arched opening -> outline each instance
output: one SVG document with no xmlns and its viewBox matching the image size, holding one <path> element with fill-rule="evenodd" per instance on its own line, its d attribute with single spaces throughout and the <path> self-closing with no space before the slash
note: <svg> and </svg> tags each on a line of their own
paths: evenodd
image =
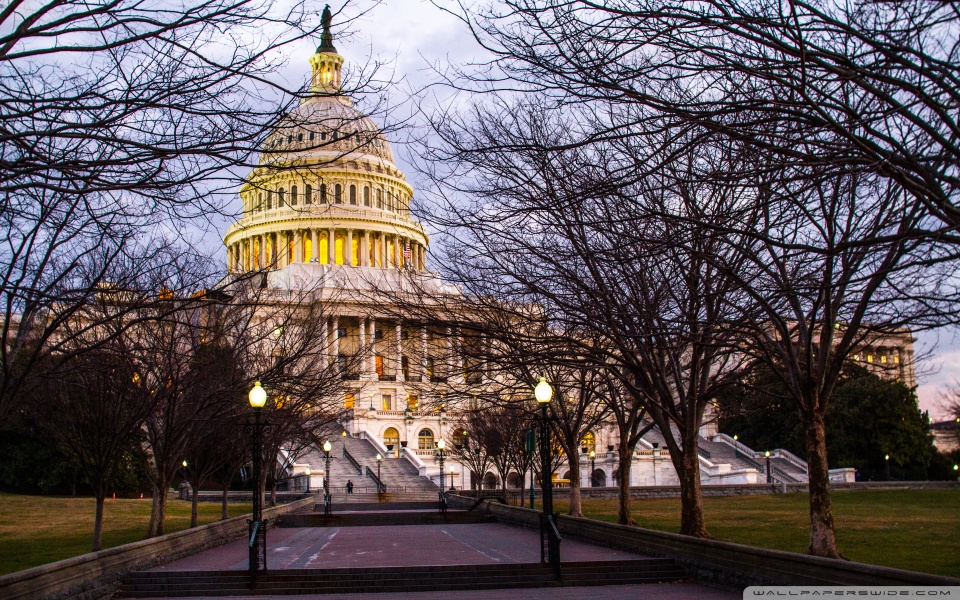
<svg viewBox="0 0 960 600">
<path fill-rule="evenodd" d="M 602 469 L 597 469 L 592 472 L 591 478 L 591 487 L 606 487 L 607 484 L 606 479 L 606 474 Z"/>
<path fill-rule="evenodd" d="M 335 241 L 335 264 L 340 265 L 344 265 L 344 247 L 345 239 L 342 235 L 337 235 Z"/>
<path fill-rule="evenodd" d="M 305 186 L 304 203 L 306 205 L 311 205 L 313 200 L 312 195 L 312 186 L 308 184 Z"/>
<path fill-rule="evenodd" d="M 327 235 L 323 234 L 318 241 L 318 257 L 321 264 L 328 264 L 329 258 L 329 243 Z"/>
<path fill-rule="evenodd" d="M 343 204 L 342 191 L 342 187 L 340 184 L 336 184 L 334 188 L 334 200 L 335 204 Z"/>
<path fill-rule="evenodd" d="M 321 184 L 319 190 L 319 204 L 327 204 L 327 188 L 326 184 Z"/>
<path fill-rule="evenodd" d="M 432 450 L 434 447 L 434 435 L 431 429 L 425 428 L 418 433 L 418 449 L 423 450 Z"/>
<path fill-rule="evenodd" d="M 483 482 L 483 488 L 490 490 L 497 489 L 499 482 L 497 475 L 492 472 L 488 472 L 484 475 Z"/>
<path fill-rule="evenodd" d="M 278 198 L 277 207 L 281 209 L 284 205 L 285 197 L 285 192 L 284 188 L 279 188 L 278 191 Z"/>
<path fill-rule="evenodd" d="M 357 205 L 357 190 L 355 185 L 350 185 L 349 190 L 349 200 L 351 205 Z"/>
<path fill-rule="evenodd" d="M 364 206 L 369 208 L 371 205 L 370 189 L 369 186 L 365 186 L 363 190 Z"/>
<path fill-rule="evenodd" d="M 517 489 L 521 487 L 522 478 L 519 474 L 515 472 L 510 472 L 507 478 L 507 488 Z"/>
<path fill-rule="evenodd" d="M 290 196 L 290 205 L 292 206 L 296 206 L 297 204 L 297 194 L 298 190 L 297 186 L 293 186 L 291 187 Z"/>
<path fill-rule="evenodd" d="M 394 452 L 399 452 L 399 433 L 397 429 L 393 427 L 388 427 L 383 434 L 383 442 L 389 451 Z"/>
</svg>

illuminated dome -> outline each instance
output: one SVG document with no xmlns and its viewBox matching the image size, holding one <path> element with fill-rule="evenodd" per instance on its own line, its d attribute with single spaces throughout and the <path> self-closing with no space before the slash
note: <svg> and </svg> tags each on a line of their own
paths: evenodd
<svg viewBox="0 0 960 600">
<path fill-rule="evenodd" d="M 327 22 L 320 47 L 310 59 L 312 74 L 310 90 L 297 108 L 285 116 L 264 142 L 257 168 L 253 170 L 240 190 L 244 216 L 229 229 L 225 237 L 229 270 L 239 272 L 265 269 L 277 271 L 298 264 L 380 269 L 401 269 L 426 270 L 428 238 L 420 224 L 411 219 L 409 207 L 414 191 L 394 162 L 389 142 L 376 122 L 353 105 L 353 101 L 342 92 L 341 71 L 344 59 L 335 50 Z"/>
</svg>

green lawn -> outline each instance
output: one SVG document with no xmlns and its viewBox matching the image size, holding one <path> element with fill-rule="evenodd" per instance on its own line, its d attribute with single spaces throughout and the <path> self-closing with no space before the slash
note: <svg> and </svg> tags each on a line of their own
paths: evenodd
<svg viewBox="0 0 960 600">
<path fill-rule="evenodd" d="M 859 562 L 960 577 L 960 490 L 873 490 L 832 493 L 838 543 L 841 553 L 847 558 Z M 718 539 L 749 545 L 795 552 L 805 552 L 809 542 L 808 523 L 808 501 L 806 493 L 769 495 L 703 498 L 707 530 Z M 674 532 L 679 531 L 680 499 L 635 500 L 631 503 L 633 515 L 641 527 Z M 584 516 L 616 523 L 616 500 L 590 500 L 584 502 Z M 557 512 L 566 512 L 569 504 L 565 500 L 555 502 Z"/>
<path fill-rule="evenodd" d="M 0 575 L 68 558 L 90 552 L 91 548 L 95 503 L 92 498 L 32 496 L 0 494 Z M 108 548 L 143 539 L 149 522 L 151 500 L 107 499 L 104 511 L 103 547 Z M 170 533 L 188 528 L 190 520 L 190 502 L 169 499 L 167 506 L 166 532 Z M 199 524 L 211 523 L 219 519 L 221 507 L 219 503 L 199 503 Z M 250 513 L 250 504 L 230 504 L 230 517 Z"/>
</svg>

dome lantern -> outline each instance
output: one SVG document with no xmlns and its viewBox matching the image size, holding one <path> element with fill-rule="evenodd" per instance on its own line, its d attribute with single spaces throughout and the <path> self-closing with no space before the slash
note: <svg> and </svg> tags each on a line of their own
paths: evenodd
<svg viewBox="0 0 960 600">
<path fill-rule="evenodd" d="M 339 95 L 341 91 L 341 71 L 344 60 L 338 53 L 333 43 L 333 36 L 330 30 L 332 16 L 329 6 L 325 6 L 322 17 L 322 26 L 321 43 L 316 52 L 310 59 L 310 63 L 312 70 L 312 78 L 310 91 L 312 95 Z"/>
</svg>

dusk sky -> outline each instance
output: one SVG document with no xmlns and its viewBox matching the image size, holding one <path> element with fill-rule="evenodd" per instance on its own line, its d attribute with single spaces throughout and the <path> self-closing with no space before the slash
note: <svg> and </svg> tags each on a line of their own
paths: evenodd
<svg viewBox="0 0 960 600">
<path fill-rule="evenodd" d="M 371 58 L 388 62 L 387 73 L 396 82 L 390 94 L 391 117 L 402 120 L 414 113 L 416 104 L 410 101 L 411 95 L 435 82 L 432 65 L 461 64 L 484 59 L 485 55 L 461 22 L 426 0 L 387 0 L 371 9 L 352 23 L 348 34 L 339 36 L 335 41 L 339 53 L 345 57 L 347 64 L 364 64 Z M 921 408 L 930 411 L 935 421 L 944 417 L 938 407 L 940 390 L 960 377 L 960 343 L 953 329 L 918 334 L 916 355 L 925 358 L 918 366 L 918 395 Z M 292 86 L 309 76 L 308 60 L 319 40 L 285 48 L 287 63 L 279 77 Z M 398 163 L 415 189 L 422 189 L 425 182 L 418 180 L 413 166 L 417 159 L 413 148 L 403 144 L 405 138 L 413 134 L 414 122 L 408 128 L 390 136 Z M 371 5 L 357 4 L 343 9 L 344 14 L 355 15 Z M 227 228 L 225 223 L 220 232 L 209 232 L 210 236 L 222 235 Z M 433 96 L 429 92 L 426 96 L 428 104 Z M 453 5 L 439 0 L 436 4 Z M 318 11 L 322 11 L 323 5 L 318 3 Z M 339 5 L 331 5 L 331 9 L 337 10 Z"/>
</svg>

